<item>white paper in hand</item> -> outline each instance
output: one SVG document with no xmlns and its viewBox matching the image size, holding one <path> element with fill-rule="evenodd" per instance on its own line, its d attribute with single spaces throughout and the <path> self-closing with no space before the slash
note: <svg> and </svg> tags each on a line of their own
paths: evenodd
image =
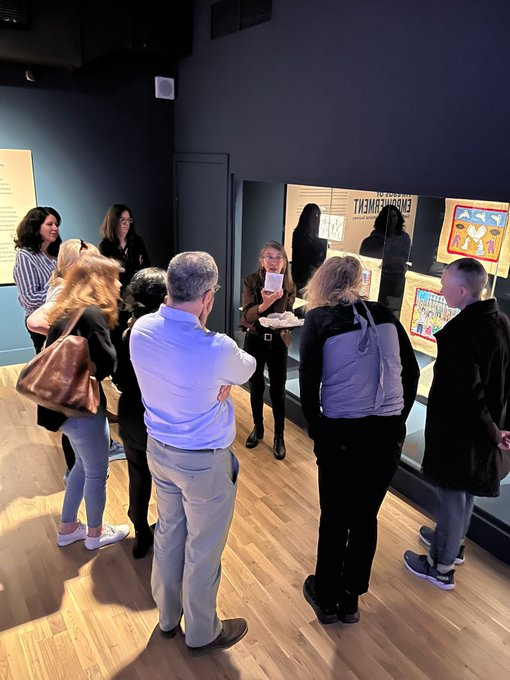
<svg viewBox="0 0 510 680">
<path fill-rule="evenodd" d="M 265 279 L 264 289 L 273 292 L 278 291 L 282 289 L 284 275 L 280 273 L 276 273 L 266 272 Z"/>
</svg>

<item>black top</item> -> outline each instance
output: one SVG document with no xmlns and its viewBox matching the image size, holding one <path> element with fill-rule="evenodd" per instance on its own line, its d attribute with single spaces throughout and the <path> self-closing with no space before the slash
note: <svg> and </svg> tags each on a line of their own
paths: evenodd
<svg viewBox="0 0 510 680">
<path fill-rule="evenodd" d="M 118 404 L 119 430 L 123 443 L 136 450 L 146 451 L 147 433 L 144 421 L 144 414 L 145 410 L 142 401 L 141 393 L 130 357 L 129 346 L 129 340 L 131 329 L 125 331 L 118 349 L 118 363 L 116 373 L 116 383 L 121 392 Z"/>
<path fill-rule="evenodd" d="M 99 244 L 99 250 L 102 255 L 118 260 L 121 264 L 125 271 L 120 274 L 120 279 L 122 286 L 122 291 L 124 291 L 134 274 L 139 270 L 150 266 L 150 260 L 144 243 L 141 237 L 137 234 L 133 234 L 128 240 L 124 249 L 120 247 L 119 242 L 115 243 L 104 237 Z"/>
<path fill-rule="evenodd" d="M 435 334 L 438 352 L 434 368 L 434 379 L 429 393 L 425 432 L 425 450 L 422 468 L 424 473 L 436 486 L 463 491 L 479 496 L 499 496 L 500 479 L 509 471 L 510 454 L 499 449 L 500 430 L 509 428 L 510 420 L 507 406 L 510 394 L 510 324 L 507 317 L 500 313 L 495 298 L 470 304 Z"/>
<path fill-rule="evenodd" d="M 327 252 L 327 239 L 316 237 L 311 237 L 305 232 L 294 230 L 292 238 L 292 276 L 299 294 L 317 268 L 324 262 Z"/>
<path fill-rule="evenodd" d="M 99 383 L 101 399 L 101 404 L 106 407 L 106 399 L 100 383 L 105 378 L 113 372 L 116 360 L 116 353 L 110 338 L 110 333 L 103 314 L 97 306 L 92 306 L 87 308 L 70 334 L 86 337 L 88 341 L 90 357 L 96 368 L 96 377 Z M 66 420 L 66 416 L 58 412 L 38 406 L 37 417 L 38 424 L 52 431 L 57 431 L 62 424 Z M 51 345 L 55 340 L 61 336 L 65 329 L 69 318 L 65 317 L 54 323 L 48 331 L 47 346 Z"/>
</svg>

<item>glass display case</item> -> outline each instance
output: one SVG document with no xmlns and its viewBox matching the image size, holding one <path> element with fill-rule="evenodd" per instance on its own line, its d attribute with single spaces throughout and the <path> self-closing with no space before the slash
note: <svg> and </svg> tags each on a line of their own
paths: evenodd
<svg viewBox="0 0 510 680">
<path fill-rule="evenodd" d="M 441 293 L 441 275 L 446 264 L 460 257 L 473 257 L 481 261 L 489 274 L 487 296 L 496 296 L 501 311 L 510 316 L 510 285 L 508 278 L 510 259 L 509 204 L 499 202 L 479 201 L 463 198 L 446 198 L 298 185 L 283 185 L 282 205 L 276 209 L 274 220 L 257 229 L 258 248 L 268 237 L 284 243 L 291 264 L 302 284 L 303 263 L 296 264 L 293 257 L 304 257 L 295 247 L 294 231 L 306 206 L 313 204 L 320 209 L 320 221 L 311 240 L 323 241 L 322 259 L 336 255 L 353 254 L 359 257 L 363 266 L 363 294 L 369 299 L 382 302 L 398 317 L 409 335 L 420 367 L 420 380 L 417 398 L 407 422 L 407 435 L 400 467 L 393 483 L 394 487 L 429 512 L 434 510 L 434 492 L 420 473 L 424 447 L 424 432 L 427 398 L 432 379 L 436 350 L 434 333 L 460 311 L 448 307 Z M 510 475 L 502 481 L 500 497 L 494 498 L 477 498 L 469 537 L 510 564 Z M 304 424 L 299 402 L 299 348 L 300 328 L 292 331 L 293 339 L 289 352 L 287 386 L 287 416 L 300 425 Z M 246 183 L 246 199 L 243 208 L 243 225 L 239 232 L 243 257 L 246 261 L 245 243 L 253 248 L 252 183 Z M 311 244 L 309 249 L 313 265 L 310 272 L 318 265 L 317 254 L 322 248 Z M 258 212 L 265 199 L 261 183 L 257 183 Z M 302 312 L 299 290 L 295 313 L 299 316 Z M 251 252 L 252 264 L 255 268 L 257 252 Z M 238 342 L 242 344 L 242 335 L 234 328 Z M 275 200 L 275 188 L 271 185 L 271 199 Z M 244 217 L 251 228 L 247 234 Z M 444 427 L 449 426 L 447 413 Z M 277 220 L 283 214 L 283 225 Z"/>
</svg>

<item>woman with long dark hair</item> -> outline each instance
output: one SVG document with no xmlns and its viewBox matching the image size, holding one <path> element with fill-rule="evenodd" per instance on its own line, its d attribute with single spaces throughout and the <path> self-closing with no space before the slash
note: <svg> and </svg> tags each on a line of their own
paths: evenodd
<svg viewBox="0 0 510 680">
<path fill-rule="evenodd" d="M 405 231 L 404 218 L 398 207 L 394 205 L 387 205 L 380 212 L 374 222 L 374 228 L 370 235 L 363 240 L 360 247 L 360 255 L 370 257 L 382 259 L 381 278 L 378 300 L 394 312 L 399 312 L 405 284 L 405 278 L 411 245 L 410 235 Z"/>
<path fill-rule="evenodd" d="M 100 229 L 102 238 L 99 244 L 99 249 L 102 255 L 118 260 L 124 269 L 120 277 L 123 293 L 136 271 L 150 266 L 150 259 L 143 240 L 135 231 L 134 222 L 130 208 L 123 204 L 113 204 L 107 211 Z"/>
<path fill-rule="evenodd" d="M 274 420 L 274 434 L 273 455 L 279 461 L 287 454 L 284 439 L 285 410 L 285 388 L 287 373 L 287 364 L 288 348 L 281 331 L 264 327 L 260 324 L 259 319 L 272 313 L 280 313 L 292 310 L 296 294 L 296 288 L 290 275 L 286 251 L 280 243 L 271 240 L 264 243 L 259 256 L 259 265 L 257 271 L 245 277 L 243 284 L 243 310 L 240 324 L 246 331 L 244 350 L 256 359 L 257 365 L 255 372 L 249 380 L 251 405 L 254 427 L 246 442 L 247 448 L 254 448 L 264 436 L 263 411 L 263 398 L 265 389 L 264 368 L 267 364 L 269 378 L 269 389 Z M 283 284 L 281 289 L 275 291 L 265 290 L 265 277 L 267 273 L 283 274 Z"/>
<path fill-rule="evenodd" d="M 314 272 L 324 261 L 327 251 L 327 239 L 319 238 L 319 227 L 321 215 L 321 211 L 318 205 L 313 202 L 305 205 L 301 213 L 296 227 L 293 232 L 292 241 L 292 276 L 299 296 Z"/>
<path fill-rule="evenodd" d="M 130 208 L 124 204 L 116 203 L 111 206 L 106 213 L 100 229 L 102 238 L 99 244 L 99 249 L 102 255 L 117 260 L 121 265 L 123 270 L 120 275 L 121 291 L 119 302 L 118 324 L 111 334 L 113 344 L 119 354 L 122 350 L 122 336 L 127 327 L 131 312 L 125 309 L 124 298 L 126 289 L 134 274 L 139 270 L 150 266 L 150 260 L 143 239 L 135 232 L 134 221 Z M 117 382 L 116 370 L 112 376 L 113 382 Z"/>
<path fill-rule="evenodd" d="M 54 208 L 38 206 L 30 210 L 21 221 L 17 227 L 15 240 L 16 254 L 13 276 L 18 289 L 18 299 L 25 312 L 25 319 L 45 302 L 48 288 L 48 283 L 56 267 L 56 261 L 61 241 L 59 234 L 61 219 L 59 214 Z M 46 339 L 44 335 L 28 330 L 36 352 L 40 351 Z"/>
</svg>

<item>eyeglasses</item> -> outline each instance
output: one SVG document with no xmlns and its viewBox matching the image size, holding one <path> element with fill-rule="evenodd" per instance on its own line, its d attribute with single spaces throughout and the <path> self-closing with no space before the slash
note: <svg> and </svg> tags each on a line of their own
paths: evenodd
<svg viewBox="0 0 510 680">
<path fill-rule="evenodd" d="M 120 223 L 125 224 L 132 224 L 134 220 L 131 218 L 120 217 L 119 220 Z"/>
<path fill-rule="evenodd" d="M 219 290 L 220 290 L 221 286 L 220 284 L 216 284 L 216 285 L 212 287 L 212 290 L 215 295 Z"/>
<path fill-rule="evenodd" d="M 281 256 L 274 256 L 276 257 L 270 256 L 263 256 L 262 259 L 266 261 L 282 262 L 284 258 Z"/>
</svg>

